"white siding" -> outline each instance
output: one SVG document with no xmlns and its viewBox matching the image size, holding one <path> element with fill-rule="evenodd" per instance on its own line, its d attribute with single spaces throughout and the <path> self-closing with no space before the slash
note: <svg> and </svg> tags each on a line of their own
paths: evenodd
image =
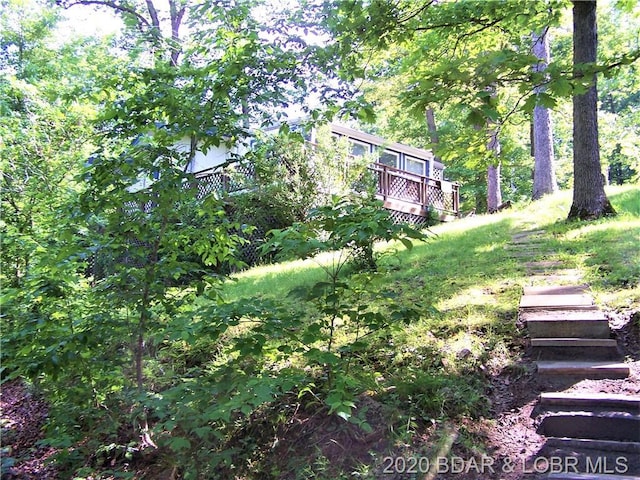
<svg viewBox="0 0 640 480">
<path fill-rule="evenodd" d="M 187 170 L 189 172 L 194 173 L 213 168 L 222 164 L 230 158 L 231 153 L 235 148 L 231 150 L 222 145 L 218 147 L 213 146 L 208 149 L 206 153 L 200 150 L 197 150 L 193 159 Z M 188 153 L 190 149 L 190 138 L 184 138 L 178 142 L 175 146 L 176 151 L 184 153 Z"/>
</svg>

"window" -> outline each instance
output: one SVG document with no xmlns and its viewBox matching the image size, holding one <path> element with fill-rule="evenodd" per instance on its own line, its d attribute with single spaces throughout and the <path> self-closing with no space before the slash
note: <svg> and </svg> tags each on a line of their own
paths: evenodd
<svg viewBox="0 0 640 480">
<path fill-rule="evenodd" d="M 360 142 L 354 140 L 350 140 L 350 154 L 356 157 L 364 156 L 370 153 L 370 149 L 368 144 Z"/>
<path fill-rule="evenodd" d="M 382 164 L 396 168 L 400 167 L 399 166 L 399 154 L 388 150 L 384 150 L 380 154 L 378 162 Z"/>
<path fill-rule="evenodd" d="M 410 157 L 406 157 L 405 162 L 405 170 L 412 173 L 420 175 L 425 176 L 428 168 L 428 162 L 415 158 Z"/>
</svg>

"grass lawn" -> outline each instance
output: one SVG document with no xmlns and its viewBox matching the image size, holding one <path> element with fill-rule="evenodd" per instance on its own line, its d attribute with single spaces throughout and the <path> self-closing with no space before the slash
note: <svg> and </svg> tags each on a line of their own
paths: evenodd
<svg viewBox="0 0 640 480">
<path fill-rule="evenodd" d="M 513 233 L 526 230 L 545 230 L 545 235 L 541 236 L 541 250 L 552 250 L 556 252 L 556 258 L 565 262 L 567 268 L 578 268 L 595 291 L 606 298 L 617 298 L 614 292 L 636 292 L 632 300 L 637 302 L 637 283 L 640 276 L 640 256 L 638 245 L 640 234 L 640 188 L 633 186 L 609 187 L 608 194 L 618 213 L 616 217 L 608 218 L 593 222 L 565 222 L 571 202 L 571 192 L 565 192 L 495 215 L 480 215 L 429 228 L 430 241 L 419 243 L 409 252 L 400 244 L 379 245 L 377 250 L 383 253 L 381 263 L 387 274 L 387 283 L 395 285 L 406 296 L 448 311 L 455 305 L 468 307 L 483 302 L 482 295 L 501 293 L 499 301 L 493 305 L 505 309 L 513 308 L 511 301 L 521 293 L 520 288 L 527 283 L 526 272 L 517 258 L 511 258 L 506 248 Z M 318 258 L 261 266 L 236 274 L 224 290 L 225 297 L 230 300 L 260 295 L 277 299 L 285 297 L 292 289 L 305 285 L 310 285 L 323 279 L 323 273 L 318 264 L 332 261 L 329 255 Z M 623 307 L 625 302 L 618 298 L 622 303 L 611 303 L 612 307 Z"/>
</svg>

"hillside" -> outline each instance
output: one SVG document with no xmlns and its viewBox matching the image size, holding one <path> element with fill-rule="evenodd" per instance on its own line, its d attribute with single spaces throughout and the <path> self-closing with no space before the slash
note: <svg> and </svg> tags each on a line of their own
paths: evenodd
<svg viewBox="0 0 640 480">
<path fill-rule="evenodd" d="M 570 281 L 535 277 L 510 247 L 514 233 L 541 230 L 540 246 L 554 251 L 553 259 L 579 281 L 588 283 L 599 306 L 606 312 L 633 374 L 626 380 L 585 381 L 571 386 L 573 390 L 640 394 L 640 262 L 636 239 L 640 238 L 640 188 L 622 187 L 608 191 L 619 216 L 592 222 L 564 222 L 571 199 L 567 192 L 499 214 L 473 217 L 431 228 L 428 240 L 407 251 L 402 244 L 379 245 L 379 273 L 346 271 L 339 280 L 359 282 L 342 301 L 347 312 L 358 305 L 365 321 L 354 328 L 346 316 L 332 324 L 339 369 L 323 368 L 318 357 L 330 365 L 335 357 L 322 356 L 327 338 L 319 333 L 305 350 L 295 342 L 313 333 L 304 328 L 326 313 L 309 292 L 315 283 L 324 279 L 322 267 L 336 262 L 333 256 L 259 267 L 238 274 L 220 293 L 228 301 L 230 318 L 242 318 L 215 343 L 202 338 L 171 349 L 173 365 L 160 358 L 155 371 L 158 392 L 168 392 L 169 368 L 193 372 L 229 366 L 216 385 L 198 382 L 212 394 L 207 403 L 198 403 L 200 397 L 168 397 L 184 407 L 184 418 L 210 405 L 225 406 L 244 405 L 228 419 L 205 420 L 205 426 L 226 425 L 214 451 L 199 452 L 200 444 L 185 422 L 177 425 L 188 444 L 166 442 L 157 449 L 145 449 L 128 463 L 106 449 L 85 461 L 86 478 L 114 478 L 115 473 L 141 478 L 289 478 L 423 478 L 427 464 L 435 459 L 490 459 L 502 466 L 511 461 L 518 465 L 510 474 L 462 474 L 449 467 L 434 478 L 525 478 L 525 460 L 544 454 L 542 438 L 536 434 L 531 416 L 538 389 L 529 352 L 526 328 L 518 320 L 518 303 L 525 285 Z M 13 445 L 10 456 L 20 459 L 12 469 L 16 478 L 55 478 L 38 455 L 50 456 L 51 449 L 31 449 L 46 407 L 15 385 L 4 387 L 2 401 L 4 425 L 17 425 L 30 436 Z M 208 455 L 220 463 L 209 473 L 189 477 L 183 459 L 190 457 L 202 460 Z M 199 314 L 204 317 L 214 311 L 210 304 L 201 303 Z M 225 390 L 228 379 L 246 390 Z"/>
</svg>

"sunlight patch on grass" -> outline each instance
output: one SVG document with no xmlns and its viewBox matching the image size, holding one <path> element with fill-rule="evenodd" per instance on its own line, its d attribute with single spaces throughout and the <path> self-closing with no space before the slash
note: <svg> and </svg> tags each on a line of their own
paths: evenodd
<svg viewBox="0 0 640 480">
<path fill-rule="evenodd" d="M 456 295 L 438 302 L 435 306 L 438 310 L 444 311 L 461 308 L 469 306 L 490 305 L 496 305 L 496 300 L 494 296 L 487 293 L 484 289 L 476 287 L 472 287 L 457 293 Z"/>
<path fill-rule="evenodd" d="M 622 186 L 610 186 L 606 187 L 606 192 L 617 212 L 631 216 L 640 217 L 640 188 L 636 185 L 624 185 Z"/>
<path fill-rule="evenodd" d="M 495 251 L 497 249 L 504 248 L 504 245 L 495 243 L 496 244 L 492 244 L 480 246 L 473 250 L 477 253 L 487 253 Z"/>
<path fill-rule="evenodd" d="M 600 292 L 597 296 L 597 300 L 599 304 L 605 305 L 618 310 L 636 310 L 640 308 L 640 285 L 636 285 L 635 287 L 629 289 Z"/>
<path fill-rule="evenodd" d="M 483 214 L 456 220 L 452 222 L 439 224 L 428 229 L 436 235 L 447 234 L 455 234 L 464 233 L 471 229 L 488 226 L 495 223 L 499 216 L 487 214 Z"/>
<path fill-rule="evenodd" d="M 541 228 L 559 221 L 566 219 L 572 202 L 572 191 L 563 191 L 553 195 L 546 196 L 539 200 L 531 202 L 520 210 L 516 210 L 508 213 L 517 222 L 523 226 L 522 230 Z"/>
<path fill-rule="evenodd" d="M 587 224 L 580 228 L 570 231 L 565 234 L 565 238 L 568 240 L 574 240 L 599 232 L 606 232 L 609 238 L 605 241 L 611 242 L 615 242 L 619 241 L 618 237 L 610 234 L 613 232 L 625 233 L 632 229 L 640 229 L 640 219 L 636 220 L 627 220 L 619 222 L 615 222 L 611 221 L 607 222 L 591 224 Z"/>
<path fill-rule="evenodd" d="M 304 260 L 296 260 L 287 262 L 264 265 L 256 266 L 238 273 L 232 275 L 233 278 L 242 279 L 260 278 L 267 275 L 282 274 L 286 272 L 291 273 L 299 272 L 316 266 L 311 258 Z"/>
<path fill-rule="evenodd" d="M 466 366 L 473 363 L 482 356 L 485 349 L 483 341 L 479 336 L 464 332 L 460 332 L 445 342 L 444 350 L 445 358 L 448 358 L 452 371 L 458 371 L 455 365 L 460 364 L 458 368 Z"/>
<path fill-rule="evenodd" d="M 260 294 L 275 297 L 286 296 L 292 289 L 304 285 L 310 285 L 321 280 L 324 274 L 318 263 L 329 259 L 323 257 L 318 260 L 314 259 L 298 260 L 259 266 L 231 275 L 231 281 L 227 282 L 223 288 L 224 296 L 230 300 L 255 296 Z"/>
</svg>

